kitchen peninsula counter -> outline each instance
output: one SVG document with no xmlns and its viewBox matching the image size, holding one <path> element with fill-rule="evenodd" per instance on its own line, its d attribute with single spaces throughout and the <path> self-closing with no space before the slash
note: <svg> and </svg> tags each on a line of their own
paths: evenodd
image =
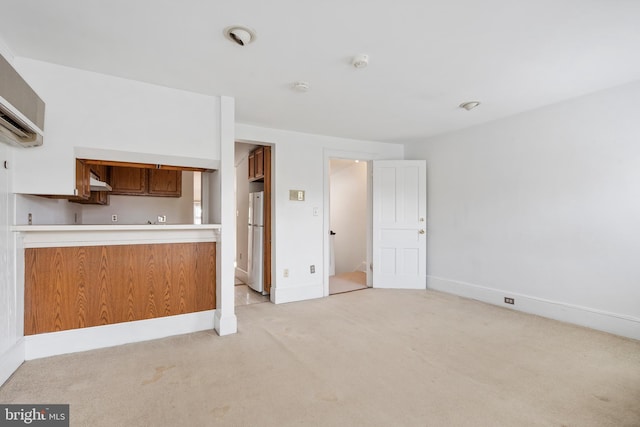
<svg viewBox="0 0 640 427">
<path fill-rule="evenodd" d="M 199 225 L 185 224 L 141 224 L 137 225 L 20 225 L 11 227 L 12 231 L 20 233 L 25 248 L 60 246 L 73 246 L 78 244 L 87 245 L 115 245 L 133 243 L 164 243 L 215 242 L 219 240 L 221 226 L 217 224 L 203 224 Z"/>
<path fill-rule="evenodd" d="M 74 333 L 101 335 L 101 328 L 125 327 L 130 324 L 137 332 L 141 322 L 164 322 L 162 328 L 168 328 L 172 321 L 193 324 L 193 315 L 213 328 L 213 316 L 216 306 L 216 244 L 220 237 L 220 225 L 22 225 L 11 228 L 18 235 L 18 248 L 23 249 L 24 257 L 18 256 L 18 277 L 24 280 L 24 338 Z M 78 351 L 77 347 L 56 352 Z M 155 332 L 160 324 L 148 326 Z"/>
</svg>

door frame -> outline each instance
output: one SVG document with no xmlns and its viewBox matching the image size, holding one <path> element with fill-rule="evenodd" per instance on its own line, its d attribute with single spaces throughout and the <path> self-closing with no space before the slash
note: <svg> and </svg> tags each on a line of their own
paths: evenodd
<svg viewBox="0 0 640 427">
<path fill-rule="evenodd" d="M 234 148 L 236 143 L 266 147 L 268 148 L 264 157 L 264 203 L 265 209 L 263 213 L 264 217 L 264 261 L 263 270 L 265 290 L 268 290 L 269 294 L 270 302 L 274 303 L 274 290 L 276 286 L 274 274 L 273 275 L 275 260 L 274 254 L 275 250 L 275 215 L 276 209 L 274 201 L 275 181 L 275 144 L 269 142 L 241 139 L 235 139 Z M 235 191 L 235 209 L 237 209 L 237 191 Z M 234 232 L 237 239 L 237 228 Z M 239 167 L 234 164 L 234 168 Z"/>
<path fill-rule="evenodd" d="M 372 287 L 372 273 L 371 269 L 372 257 L 372 184 L 372 160 L 378 160 L 379 156 L 369 152 L 362 152 L 330 149 L 324 148 L 323 153 L 324 179 L 323 186 L 323 231 L 324 235 L 323 240 L 323 297 L 329 296 L 329 272 L 330 250 L 330 159 L 358 160 L 367 162 L 367 223 L 366 227 L 367 231 L 367 241 L 366 246 L 367 250 L 366 259 L 367 266 L 366 273 L 368 287 Z"/>
</svg>

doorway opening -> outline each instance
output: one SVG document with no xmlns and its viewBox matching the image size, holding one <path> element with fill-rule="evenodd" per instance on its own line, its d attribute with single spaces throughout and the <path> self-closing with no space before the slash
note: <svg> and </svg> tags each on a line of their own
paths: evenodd
<svg viewBox="0 0 640 427">
<path fill-rule="evenodd" d="M 235 173 L 236 227 L 235 293 L 235 305 L 245 305 L 265 302 L 269 301 L 272 281 L 271 272 L 271 260 L 272 196 L 272 153 L 271 146 L 240 142 L 235 142 Z"/>
<path fill-rule="evenodd" d="M 329 295 L 367 289 L 368 206 L 368 162 L 354 159 L 329 158 L 329 226 L 330 230 L 329 245 Z"/>
</svg>

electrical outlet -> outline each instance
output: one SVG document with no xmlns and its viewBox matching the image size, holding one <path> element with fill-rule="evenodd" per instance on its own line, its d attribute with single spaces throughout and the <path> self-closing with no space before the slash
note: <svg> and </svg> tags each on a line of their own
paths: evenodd
<svg viewBox="0 0 640 427">
<path fill-rule="evenodd" d="M 310 265 L 310 273 L 313 274 L 315 273 L 315 265 Z"/>
<path fill-rule="evenodd" d="M 167 217 L 166 219 L 166 215 L 158 215 L 157 220 L 158 223 L 166 223 Z"/>
<path fill-rule="evenodd" d="M 507 304 L 511 304 L 513 305 L 515 303 L 514 298 L 505 297 L 504 300 L 505 303 Z"/>
<path fill-rule="evenodd" d="M 111 218 L 112 222 L 116 222 L 118 221 L 118 217 L 117 214 L 112 214 Z"/>
<path fill-rule="evenodd" d="M 33 223 L 33 217 L 32 213 L 28 213 L 28 225 L 32 225 Z"/>
<path fill-rule="evenodd" d="M 285 277 L 285 278 L 289 277 L 289 269 L 284 269 L 283 273 L 283 277 Z"/>
</svg>

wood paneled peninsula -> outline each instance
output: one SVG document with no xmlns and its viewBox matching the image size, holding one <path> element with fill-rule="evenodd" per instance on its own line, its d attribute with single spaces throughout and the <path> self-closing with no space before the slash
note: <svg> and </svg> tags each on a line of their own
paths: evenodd
<svg viewBox="0 0 640 427">
<path fill-rule="evenodd" d="M 220 225 L 33 225 L 13 227 L 19 236 L 19 244 L 24 250 L 24 336 L 137 321 L 216 309 L 216 243 L 219 239 Z"/>
</svg>

